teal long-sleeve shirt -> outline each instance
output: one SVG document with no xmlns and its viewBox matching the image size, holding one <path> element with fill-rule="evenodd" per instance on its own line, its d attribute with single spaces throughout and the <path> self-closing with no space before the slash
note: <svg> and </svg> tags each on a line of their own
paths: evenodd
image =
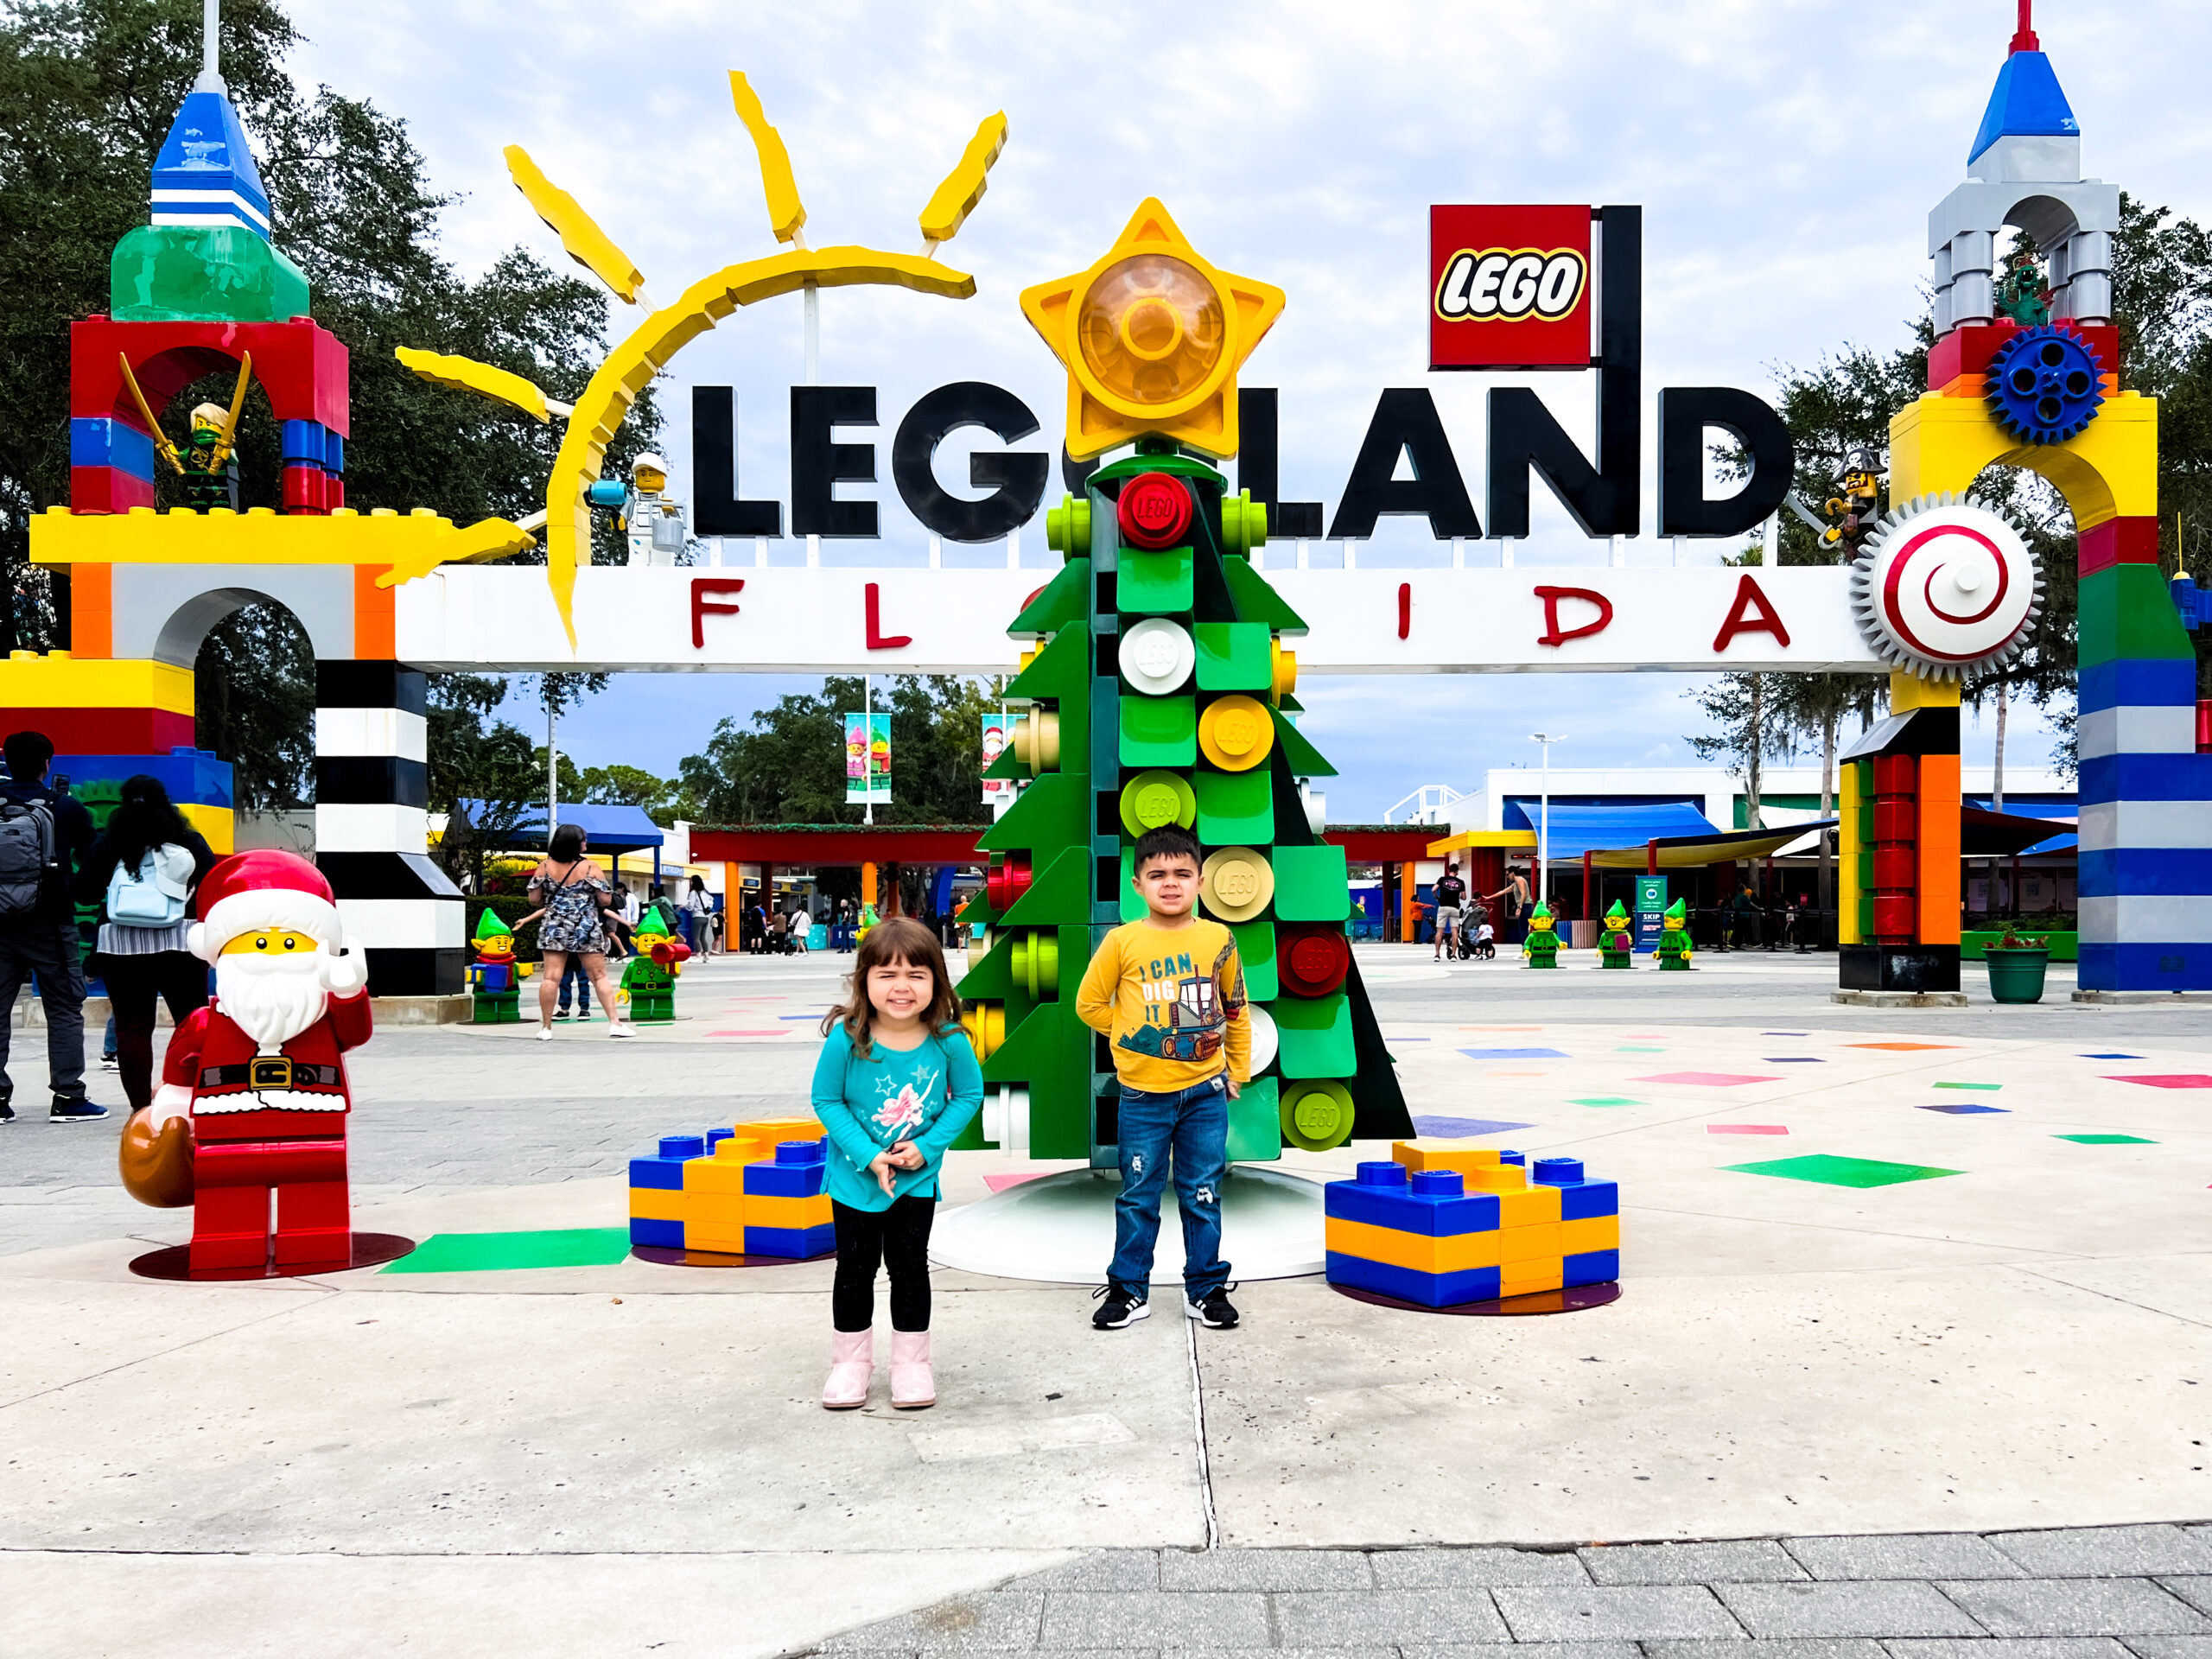
<svg viewBox="0 0 2212 1659">
<path fill-rule="evenodd" d="M 853 1208 L 879 1212 L 907 1194 L 939 1198 L 938 1171 L 947 1149 L 981 1109 L 982 1077 L 967 1036 L 956 1026 L 904 1052 L 874 1042 L 868 1059 L 857 1056 L 842 1024 L 826 1038 L 812 1084 L 812 1104 L 830 1141 L 826 1185 L 830 1197 Z M 920 1169 L 895 1172 L 893 1195 L 887 1198 L 867 1167 L 877 1155 L 901 1140 L 912 1141 L 925 1158 Z"/>
</svg>

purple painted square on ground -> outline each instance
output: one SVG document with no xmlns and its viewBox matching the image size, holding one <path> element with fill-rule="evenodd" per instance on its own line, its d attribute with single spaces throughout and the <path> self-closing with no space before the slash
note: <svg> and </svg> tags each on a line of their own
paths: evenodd
<svg viewBox="0 0 2212 1659">
<path fill-rule="evenodd" d="M 1464 1048 L 1459 1051 L 1464 1056 L 1481 1060 L 1555 1058 L 1570 1058 L 1563 1052 L 1544 1047 L 1506 1047 L 1503 1048 Z"/>
<path fill-rule="evenodd" d="M 1762 1063 L 1777 1064 L 1826 1063 L 1821 1057 L 1804 1057 L 1789 1056 L 1777 1057 L 1762 1057 Z"/>
<path fill-rule="evenodd" d="M 1807 1037 L 1812 1034 L 1807 1032 L 1788 1031 L 1765 1031 L 1758 1034 L 1769 1036 Z"/>
<path fill-rule="evenodd" d="M 1504 1133 L 1535 1127 L 1529 1122 L 1434 1116 L 1416 1116 L 1412 1119 L 1418 1135 L 1442 1138 L 1469 1138 Z"/>
<path fill-rule="evenodd" d="M 1919 1104 L 1916 1109 L 1949 1115 L 1966 1115 L 2006 1114 L 2010 1109 L 1972 1103 L 1938 1103 Z"/>
<path fill-rule="evenodd" d="M 2081 1054 L 2077 1057 L 2098 1060 L 2107 1061 L 2125 1060 L 2140 1060 L 2143 1057 L 2126 1053 L 2109 1052 Z"/>
<path fill-rule="evenodd" d="M 1655 1084 L 1723 1087 L 1781 1080 L 1777 1077 L 1754 1075 L 1688 1071 L 1634 1078 L 1630 1081 Z"/>
</svg>

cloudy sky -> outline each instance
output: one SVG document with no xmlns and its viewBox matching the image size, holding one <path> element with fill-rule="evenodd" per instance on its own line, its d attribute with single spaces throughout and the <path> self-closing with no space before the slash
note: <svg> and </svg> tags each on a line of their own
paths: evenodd
<svg viewBox="0 0 2212 1659">
<path fill-rule="evenodd" d="M 558 247 L 507 182 L 499 149 L 516 142 L 593 211 L 664 297 L 719 265 L 772 251 L 756 162 L 730 106 L 725 71 L 744 69 L 791 149 L 813 239 L 911 249 L 917 213 L 984 114 L 1003 108 L 1012 132 L 984 202 L 944 257 L 978 279 L 963 304 L 874 289 L 823 296 L 823 380 L 879 386 L 880 443 L 920 393 L 952 378 L 987 379 L 1016 391 L 1057 441 L 1065 382 L 1017 310 L 1021 287 L 1087 266 L 1147 194 L 1159 194 L 1208 258 L 1287 289 L 1289 308 L 1248 366 L 1244 384 L 1281 387 L 1284 497 L 1335 502 L 1380 389 L 1430 385 L 1478 503 L 1482 378 L 1426 373 L 1427 207 L 1445 201 L 1640 202 L 1645 209 L 1646 476 L 1660 385 L 1732 384 L 1769 393 L 1777 365 L 1808 363 L 1845 342 L 1892 347 L 1923 305 L 1925 213 L 1956 181 L 2014 22 L 2015 0 L 1550 0 L 1550 3 L 1224 3 L 1179 7 L 709 3 L 391 0 L 372 7 L 302 4 L 300 73 L 406 117 L 438 185 L 462 194 L 444 226 L 449 255 L 472 271 L 517 243 L 557 259 Z M 1529 730 L 1565 733 L 1557 764 L 1682 764 L 1700 719 L 1678 677 L 1552 676 L 1310 680 L 1306 729 L 1344 770 L 1330 791 L 1332 818 L 1366 821 L 1424 782 L 1469 786 L 1483 768 L 1533 761 Z M 2086 170 L 2197 219 L 2212 216 L 2212 126 L 2202 111 L 2212 13 L 2200 0 L 2043 0 L 2035 22 L 2085 132 Z M 743 493 L 786 495 L 785 389 L 802 375 L 797 298 L 741 312 L 676 359 L 666 447 L 688 487 L 688 385 L 728 383 L 740 390 Z M 620 760 L 670 774 L 725 714 L 746 715 L 796 684 L 762 677 L 626 677 L 565 725 L 563 745 L 586 765 Z M 889 489 L 887 454 L 879 458 L 885 537 L 857 555 L 868 562 L 919 562 L 925 536 Z M 1531 561 L 1603 562 L 1540 489 Z M 1363 563 L 1444 559 L 1420 520 L 1389 522 Z M 1587 446 L 1592 378 L 1566 375 L 1541 390 Z M 2050 741 L 2031 710 L 2015 712 L 2011 760 L 2040 764 Z M 1989 753 L 1987 717 L 1967 738 L 1969 762 Z M 1046 568 L 1040 524 L 1031 527 L 1024 562 Z M 1664 558 L 1648 535 L 1634 559 Z"/>
</svg>

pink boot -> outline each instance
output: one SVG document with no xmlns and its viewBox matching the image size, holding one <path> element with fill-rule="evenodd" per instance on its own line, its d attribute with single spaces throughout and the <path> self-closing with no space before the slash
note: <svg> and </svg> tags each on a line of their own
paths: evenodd
<svg viewBox="0 0 2212 1659">
<path fill-rule="evenodd" d="M 931 1338 L 929 1332 L 906 1332 L 893 1331 L 892 1340 L 890 1370 L 893 1406 L 899 1409 L 918 1409 L 933 1406 L 936 1399 L 931 1359 Z"/>
<path fill-rule="evenodd" d="M 873 1367 L 873 1328 L 856 1332 L 834 1332 L 830 1369 L 821 1401 L 825 1409 L 840 1410 L 864 1407 L 868 1401 Z"/>
</svg>

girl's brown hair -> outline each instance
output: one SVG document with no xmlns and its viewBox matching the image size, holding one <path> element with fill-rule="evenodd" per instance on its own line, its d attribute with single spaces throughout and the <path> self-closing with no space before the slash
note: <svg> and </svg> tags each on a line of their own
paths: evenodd
<svg viewBox="0 0 2212 1659">
<path fill-rule="evenodd" d="M 864 1060 L 871 1057 L 871 1030 L 874 1010 L 866 988 L 874 967 L 897 964 L 925 966 L 932 976 L 932 991 L 921 1015 L 926 1031 L 938 1037 L 957 1027 L 961 1003 L 951 984 L 940 944 L 930 928 L 909 917 L 895 916 L 876 922 L 860 943 L 845 1003 L 832 1007 L 823 1019 L 820 1032 L 825 1037 L 842 1022 L 855 1054 Z"/>
</svg>

